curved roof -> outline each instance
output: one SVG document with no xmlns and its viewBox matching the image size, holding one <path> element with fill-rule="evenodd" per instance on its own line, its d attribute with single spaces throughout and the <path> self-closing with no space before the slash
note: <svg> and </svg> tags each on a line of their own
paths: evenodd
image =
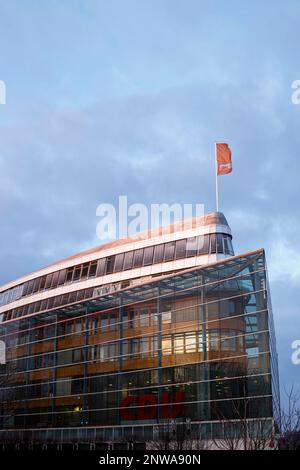
<svg viewBox="0 0 300 470">
<path fill-rule="evenodd" d="M 94 253 L 103 251 L 112 248 L 116 248 L 133 242 L 157 237 L 165 234 L 169 234 L 184 230 L 192 229 L 197 227 L 215 225 L 224 225 L 229 227 L 228 223 L 223 213 L 219 212 L 215 212 L 185 220 L 180 220 L 172 224 L 158 227 L 158 228 L 142 232 L 130 237 L 123 238 L 102 244 L 96 246 L 62 259 L 58 262 L 55 262 L 47 266 L 50 267 L 59 263 L 68 261 Z"/>
<path fill-rule="evenodd" d="M 124 238 L 99 245 L 77 253 L 40 268 L 13 281 L 8 282 L 1 286 L 1 291 L 15 286 L 19 283 L 34 275 L 35 277 L 42 272 L 46 271 L 50 268 L 59 267 L 65 263 L 67 264 L 73 261 L 75 266 L 77 260 L 89 255 L 100 254 L 105 250 L 117 248 L 139 241 L 147 240 L 165 235 L 186 231 L 202 227 L 220 227 L 219 230 L 226 226 L 226 232 L 231 233 L 228 223 L 223 213 L 219 212 L 214 212 L 205 215 L 177 221 L 172 224 L 159 227 L 151 230 L 147 230 L 130 237 Z"/>
</svg>

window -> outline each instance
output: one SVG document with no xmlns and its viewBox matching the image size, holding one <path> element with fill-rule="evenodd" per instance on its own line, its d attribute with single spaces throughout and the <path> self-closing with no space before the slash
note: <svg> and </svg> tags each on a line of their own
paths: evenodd
<svg viewBox="0 0 300 470">
<path fill-rule="evenodd" d="M 194 334 L 190 334 L 185 336 L 185 349 L 186 353 L 190 353 L 198 351 L 197 350 L 196 339 L 196 335 Z"/>
<path fill-rule="evenodd" d="M 129 352 L 129 340 L 123 340 L 121 345 L 122 349 L 122 356 L 128 356 Z"/>
<path fill-rule="evenodd" d="M 171 355 L 172 353 L 172 341 L 171 336 L 164 336 L 162 339 L 162 354 L 165 355 Z"/>
<path fill-rule="evenodd" d="M 88 277 L 95 277 L 97 269 L 97 261 L 91 263 L 89 268 Z"/>
<path fill-rule="evenodd" d="M 221 234 L 217 234 L 217 238 L 216 242 L 217 246 L 217 253 L 222 253 L 224 252 L 223 247 L 223 235 Z"/>
<path fill-rule="evenodd" d="M 89 263 L 85 263 L 87 264 L 84 264 L 82 268 L 81 279 L 86 279 L 88 274 L 89 267 Z"/>
<path fill-rule="evenodd" d="M 209 347 L 210 345 L 210 351 L 217 351 L 219 350 L 218 343 L 219 336 L 218 332 L 210 332 L 209 334 L 210 338 L 210 342 Z"/>
<path fill-rule="evenodd" d="M 203 235 L 205 236 L 198 237 L 198 254 L 207 254 L 209 251 L 209 235 Z"/>
<path fill-rule="evenodd" d="M 129 328 L 130 328 L 129 319 L 129 317 L 128 313 L 123 313 L 122 316 L 122 328 L 125 330 Z"/>
<path fill-rule="evenodd" d="M 29 281 L 27 289 L 27 295 L 33 294 L 32 293 L 33 288 L 34 284 L 34 281 L 32 280 L 33 281 Z M 50 276 L 52 276 L 51 274 Z"/>
<path fill-rule="evenodd" d="M 100 321 L 101 329 L 102 332 L 104 332 L 108 331 L 108 328 L 109 322 L 107 317 L 102 317 Z"/>
<path fill-rule="evenodd" d="M 134 255 L 133 268 L 141 267 L 143 263 L 143 257 L 144 249 L 137 249 L 139 250 L 135 250 Z"/>
<path fill-rule="evenodd" d="M 64 284 L 65 283 L 66 275 L 67 272 L 66 269 L 59 271 L 58 286 L 59 284 L 59 286 Z"/>
<path fill-rule="evenodd" d="M 224 236 L 224 242 L 225 254 L 229 254 L 232 255 L 234 254 L 232 246 L 232 244 L 230 236 Z"/>
<path fill-rule="evenodd" d="M 229 253 L 230 255 L 234 255 L 234 249 L 233 251 L 232 241 L 230 237 L 228 237 Z"/>
<path fill-rule="evenodd" d="M 46 310 L 47 308 L 47 300 L 49 299 L 45 299 L 41 301 L 41 310 Z"/>
<path fill-rule="evenodd" d="M 141 338 L 140 343 L 140 350 L 141 356 L 147 357 L 152 355 L 152 352 L 149 343 L 149 337 L 144 337 L 146 338 Z"/>
<path fill-rule="evenodd" d="M 81 362 L 83 359 L 83 351 L 80 349 L 76 349 L 74 350 L 73 351 L 73 355 L 72 362 L 75 363 Z"/>
<path fill-rule="evenodd" d="M 113 273 L 114 270 L 115 256 L 112 256 L 107 258 L 106 269 L 106 274 L 110 274 Z"/>
<path fill-rule="evenodd" d="M 110 330 L 113 331 L 117 330 L 117 327 L 118 319 L 117 315 L 111 315 L 110 318 Z"/>
<path fill-rule="evenodd" d="M 40 278 L 38 278 L 34 280 L 33 290 L 32 291 L 33 293 L 38 292 L 39 288 L 40 280 Z"/>
<path fill-rule="evenodd" d="M 51 285 L 52 288 L 56 288 L 57 286 L 59 275 L 59 271 L 55 271 L 57 272 L 53 273 Z"/>
<path fill-rule="evenodd" d="M 187 239 L 186 252 L 186 256 L 188 257 L 195 256 L 197 252 L 198 246 L 198 241 L 197 237 L 191 237 Z"/>
<path fill-rule="evenodd" d="M 143 266 L 147 266 L 152 264 L 153 260 L 154 247 L 152 246 L 144 249 L 144 255 Z"/>
<path fill-rule="evenodd" d="M 130 269 L 132 268 L 133 256 L 133 251 L 129 251 L 131 252 L 126 252 L 124 258 L 124 270 Z"/>
<path fill-rule="evenodd" d="M 165 248 L 164 261 L 171 261 L 174 259 L 175 249 L 175 242 L 170 242 L 165 244 Z"/>
<path fill-rule="evenodd" d="M 74 268 L 72 267 L 67 270 L 66 282 L 71 282 L 72 280 Z"/>
<path fill-rule="evenodd" d="M 52 279 L 52 274 L 48 274 L 46 277 L 45 285 L 45 289 L 49 289 L 51 285 Z"/>
<path fill-rule="evenodd" d="M 118 272 L 122 271 L 124 258 L 124 253 L 119 253 L 121 254 L 117 254 L 115 258 L 114 272 Z"/>
<path fill-rule="evenodd" d="M 149 325 L 149 320 L 150 320 L 148 311 L 146 310 L 142 310 L 140 314 L 140 327 L 148 327 Z"/>
<path fill-rule="evenodd" d="M 131 323 L 133 328 L 138 328 L 139 326 L 139 314 L 136 310 L 136 312 L 132 312 L 131 315 Z"/>
<path fill-rule="evenodd" d="M 73 281 L 74 283 L 74 281 L 78 281 L 80 279 L 81 271 L 81 265 L 77 266 L 76 266 L 74 270 Z"/>
<path fill-rule="evenodd" d="M 198 335 L 198 350 L 199 352 L 203 352 L 203 338 L 202 331 L 201 329 L 198 333 L 199 337 Z"/>
<path fill-rule="evenodd" d="M 97 272 L 97 276 L 102 276 L 104 274 L 105 270 L 106 262 L 106 258 L 102 258 L 98 260 Z"/>
<path fill-rule="evenodd" d="M 171 323 L 171 318 L 172 312 L 170 311 L 166 311 L 168 312 L 163 312 L 162 315 L 162 323 Z"/>
<path fill-rule="evenodd" d="M 164 244 L 160 244 L 162 245 L 156 245 L 154 249 L 154 254 L 153 261 L 154 265 L 155 263 L 159 263 L 163 261 L 164 255 Z"/>
<path fill-rule="evenodd" d="M 184 240 L 180 240 L 176 241 L 175 255 L 175 259 L 180 259 L 185 257 L 186 251 L 186 247 L 187 241 L 185 238 Z"/>
<path fill-rule="evenodd" d="M 133 339 L 132 342 L 132 353 L 133 355 L 138 353 L 139 351 L 139 340 L 137 339 Z"/>
<path fill-rule="evenodd" d="M 174 339 L 174 353 L 177 354 L 182 354 L 184 351 L 184 336 L 182 335 L 178 336 L 175 336 Z"/>
<path fill-rule="evenodd" d="M 211 234 L 210 237 L 210 253 L 216 253 L 216 236 L 215 234 Z"/>
</svg>

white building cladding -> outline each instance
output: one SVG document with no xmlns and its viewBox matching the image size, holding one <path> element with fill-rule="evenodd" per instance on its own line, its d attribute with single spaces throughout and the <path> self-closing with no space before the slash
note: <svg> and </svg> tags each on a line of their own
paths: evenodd
<svg viewBox="0 0 300 470">
<path fill-rule="evenodd" d="M 77 300 L 75 293 L 80 291 L 79 299 L 90 297 L 94 294 L 95 287 L 120 283 L 120 287 L 125 287 L 139 281 L 180 270 L 211 263 L 219 259 L 233 255 L 231 231 L 223 214 L 219 213 L 214 213 L 188 221 L 180 222 L 170 226 L 140 234 L 134 237 L 105 244 L 70 257 L 60 262 L 53 264 L 0 287 L 0 312 L 7 320 L 42 311 Z"/>
</svg>

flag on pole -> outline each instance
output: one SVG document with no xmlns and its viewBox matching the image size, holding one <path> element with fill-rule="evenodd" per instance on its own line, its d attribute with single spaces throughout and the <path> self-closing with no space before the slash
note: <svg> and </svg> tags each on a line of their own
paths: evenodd
<svg viewBox="0 0 300 470">
<path fill-rule="evenodd" d="M 217 143 L 216 145 L 216 149 L 217 171 L 217 176 L 220 176 L 232 172 L 231 150 L 228 144 L 224 143 Z"/>
</svg>

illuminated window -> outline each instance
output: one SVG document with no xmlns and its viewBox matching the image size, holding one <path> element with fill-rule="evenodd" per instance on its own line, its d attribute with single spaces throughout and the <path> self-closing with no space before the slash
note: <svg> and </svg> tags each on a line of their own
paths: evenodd
<svg viewBox="0 0 300 470">
<path fill-rule="evenodd" d="M 162 323 L 171 323 L 172 317 L 172 312 L 170 311 L 166 311 L 168 312 L 163 312 L 162 315 Z"/>
<path fill-rule="evenodd" d="M 167 336 L 162 338 L 162 354 L 165 355 L 171 355 L 172 353 L 172 341 L 171 336 Z"/>
<path fill-rule="evenodd" d="M 174 339 L 174 353 L 177 354 L 182 354 L 184 351 L 184 336 L 182 335 L 178 336 L 175 336 Z"/>
<path fill-rule="evenodd" d="M 186 353 L 196 352 L 197 350 L 196 339 L 196 335 L 194 334 L 188 334 L 190 335 L 186 335 L 185 340 L 185 349 Z"/>
</svg>

